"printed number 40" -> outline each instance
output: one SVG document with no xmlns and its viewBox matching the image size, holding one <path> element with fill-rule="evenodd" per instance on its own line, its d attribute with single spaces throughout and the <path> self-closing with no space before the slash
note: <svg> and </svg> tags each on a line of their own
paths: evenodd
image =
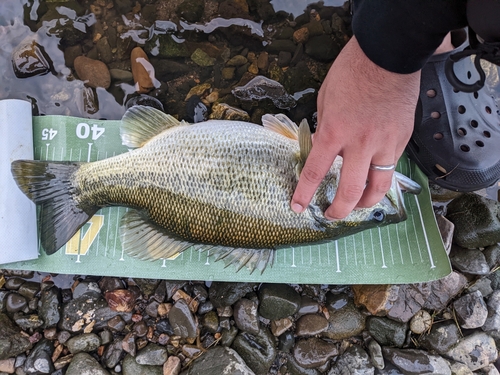
<svg viewBox="0 0 500 375">
<path fill-rule="evenodd" d="M 76 128 L 76 133 L 77 137 L 81 139 L 85 139 L 89 138 L 90 134 L 92 140 L 96 140 L 105 132 L 105 128 L 101 127 L 99 127 L 96 123 L 91 126 L 86 123 L 79 123 Z"/>
</svg>

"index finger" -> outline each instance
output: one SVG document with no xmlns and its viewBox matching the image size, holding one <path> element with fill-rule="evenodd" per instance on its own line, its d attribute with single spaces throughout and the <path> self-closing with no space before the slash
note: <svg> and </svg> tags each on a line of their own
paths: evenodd
<svg viewBox="0 0 500 375">
<path fill-rule="evenodd" d="M 310 202 L 318 187 L 329 170 L 339 151 L 340 150 L 332 146 L 331 142 L 328 141 L 328 137 L 316 136 L 311 151 L 301 172 L 298 183 L 291 201 L 291 206 L 292 210 L 298 213 L 302 212 Z"/>
</svg>

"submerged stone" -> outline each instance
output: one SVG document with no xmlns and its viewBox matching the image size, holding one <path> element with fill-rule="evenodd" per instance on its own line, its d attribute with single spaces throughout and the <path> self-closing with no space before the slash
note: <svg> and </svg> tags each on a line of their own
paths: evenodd
<svg viewBox="0 0 500 375">
<path fill-rule="evenodd" d="M 245 85 L 236 87 L 232 92 L 234 96 L 241 100 L 247 101 L 256 100 L 270 99 L 277 108 L 284 109 L 289 109 L 296 106 L 296 101 L 291 95 L 287 93 L 283 86 L 278 82 L 263 76 L 256 76 Z"/>
<path fill-rule="evenodd" d="M 107 67 L 102 61 L 94 60 L 84 56 L 80 56 L 75 59 L 74 64 L 76 72 L 79 78 L 88 86 L 94 88 L 101 87 L 105 88 L 109 88 L 111 81 L 111 77 L 109 71 Z"/>
<path fill-rule="evenodd" d="M 200 66 L 205 67 L 211 66 L 215 65 L 216 59 L 212 57 L 209 56 L 206 52 L 199 48 L 197 48 L 191 55 L 191 60 Z"/>
<path fill-rule="evenodd" d="M 182 18 L 189 22 L 196 23 L 194 22 L 199 22 L 203 14 L 205 7 L 205 0 L 185 0 L 181 3 L 180 3 L 176 10 L 177 15 Z"/>
<path fill-rule="evenodd" d="M 52 68 L 52 61 L 45 51 L 44 47 L 36 42 L 31 35 L 30 35 L 21 42 L 12 52 L 12 63 L 16 77 L 21 78 L 26 78 L 38 75 L 44 75 L 50 72 Z"/>
<path fill-rule="evenodd" d="M 188 57 L 191 55 L 187 46 L 185 42 L 178 42 L 169 34 L 160 34 L 155 36 L 146 43 L 145 48 L 146 52 L 154 56 L 161 58 L 173 58 Z"/>
<path fill-rule="evenodd" d="M 209 119 L 231 120 L 238 121 L 250 121 L 250 117 L 247 112 L 238 108 L 230 106 L 224 103 L 215 103 L 212 107 L 212 112 L 209 117 Z"/>
</svg>

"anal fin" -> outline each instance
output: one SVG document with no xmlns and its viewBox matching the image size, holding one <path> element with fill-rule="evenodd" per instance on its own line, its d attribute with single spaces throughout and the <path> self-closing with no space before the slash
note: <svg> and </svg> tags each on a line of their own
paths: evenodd
<svg viewBox="0 0 500 375">
<path fill-rule="evenodd" d="M 250 274 L 257 270 L 262 274 L 269 264 L 272 266 L 274 258 L 275 249 L 259 249 L 237 248 L 233 248 L 221 246 L 217 246 L 204 249 L 206 248 L 201 248 L 200 251 L 210 250 L 210 254 L 215 256 L 215 261 L 223 260 L 226 268 L 227 266 L 234 265 L 238 272 L 245 266 L 250 272 Z"/>
<path fill-rule="evenodd" d="M 259 249 L 237 248 L 206 244 L 195 244 L 191 242 L 176 238 L 170 234 L 163 228 L 151 221 L 145 213 L 137 210 L 130 210 L 121 218 L 120 232 L 120 236 L 122 244 L 124 250 L 129 256 L 143 260 L 154 260 L 170 258 L 182 252 L 191 247 L 202 252 L 209 251 L 211 255 L 215 255 L 215 261 L 223 260 L 226 266 L 234 265 L 238 271 L 245 266 L 251 273 L 258 269 L 262 274 L 268 265 L 272 265 L 275 250 L 271 249 Z"/>
<path fill-rule="evenodd" d="M 193 246 L 193 243 L 175 238 L 168 234 L 164 229 L 153 222 L 142 212 L 135 210 L 130 210 L 121 218 L 120 235 L 123 249 L 129 256 L 144 260 L 150 260 L 165 259 L 176 255 Z"/>
</svg>

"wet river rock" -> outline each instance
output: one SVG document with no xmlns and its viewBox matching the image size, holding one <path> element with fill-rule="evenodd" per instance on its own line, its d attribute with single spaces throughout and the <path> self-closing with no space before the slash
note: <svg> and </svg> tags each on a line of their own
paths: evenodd
<svg viewBox="0 0 500 375">
<path fill-rule="evenodd" d="M 329 314 L 328 323 L 328 329 L 321 335 L 332 339 L 339 340 L 354 336 L 362 332 L 365 327 L 365 317 L 360 310 L 356 308 L 352 300 L 345 293 L 335 294 L 329 293 L 327 296 L 327 309 Z"/>
<path fill-rule="evenodd" d="M 499 215 L 500 207 L 500 203 L 473 193 L 467 193 L 457 198 L 448 204 L 446 217 L 455 224 L 454 242 L 459 246 L 471 249 L 485 247 L 500 242 L 500 219 Z"/>
<path fill-rule="evenodd" d="M 187 338 L 192 339 L 196 338 L 197 334 L 197 324 L 193 315 L 189 308 L 187 302 L 183 299 L 179 299 L 172 307 L 169 313 L 169 320 L 171 324 L 175 334 L 183 338 Z"/>
<path fill-rule="evenodd" d="M 301 340 L 296 343 L 293 352 L 293 356 L 299 365 L 305 368 L 314 368 L 324 364 L 332 357 L 338 354 L 338 349 L 336 344 L 327 342 L 318 338 L 310 338 L 308 339 Z"/>
<path fill-rule="evenodd" d="M 268 327 L 261 326 L 259 333 L 255 335 L 244 332 L 240 333 L 233 341 L 232 346 L 238 353 L 252 370 L 258 375 L 267 373 L 276 355 L 276 349 L 275 338 L 269 331 Z"/>
<path fill-rule="evenodd" d="M 32 344 L 26 336 L 20 335 L 20 330 L 10 319 L 6 314 L 0 313 L 0 360 L 15 356 L 19 354 L 24 352 L 32 347 Z"/>
<path fill-rule="evenodd" d="M 298 311 L 301 302 L 300 295 L 290 286 L 282 284 L 264 284 L 259 290 L 260 305 L 259 306 L 259 313 L 265 318 L 273 320 L 281 319 L 294 314 Z"/>
<path fill-rule="evenodd" d="M 66 374 L 71 375 L 82 374 L 82 369 L 85 369 L 85 374 L 92 375 L 109 375 L 109 372 L 102 368 L 96 359 L 87 353 L 77 353 L 73 358 L 67 370 Z"/>
<path fill-rule="evenodd" d="M 386 347 L 383 349 L 384 357 L 388 360 L 406 375 L 431 374 L 451 375 L 451 370 L 447 362 L 442 358 L 438 356 L 430 355 L 424 351 L 412 349 L 405 349 L 405 350 Z"/>
<path fill-rule="evenodd" d="M 375 368 L 370 359 L 366 351 L 358 345 L 352 345 L 341 355 L 340 355 L 335 364 L 328 373 L 328 375 L 373 375 L 375 372 Z"/>
<path fill-rule="evenodd" d="M 492 337 L 485 333 L 477 332 L 469 336 L 467 336 L 462 339 L 454 346 L 445 353 L 445 356 L 462 363 L 466 364 L 469 369 L 473 371 L 484 368 L 497 359 L 498 354 L 496 344 Z"/>
<path fill-rule="evenodd" d="M 253 291 L 257 284 L 251 283 L 240 283 L 218 282 L 214 282 L 211 286 L 209 293 L 209 297 L 213 304 L 215 308 L 222 307 L 232 305 L 248 293 Z"/>
</svg>

